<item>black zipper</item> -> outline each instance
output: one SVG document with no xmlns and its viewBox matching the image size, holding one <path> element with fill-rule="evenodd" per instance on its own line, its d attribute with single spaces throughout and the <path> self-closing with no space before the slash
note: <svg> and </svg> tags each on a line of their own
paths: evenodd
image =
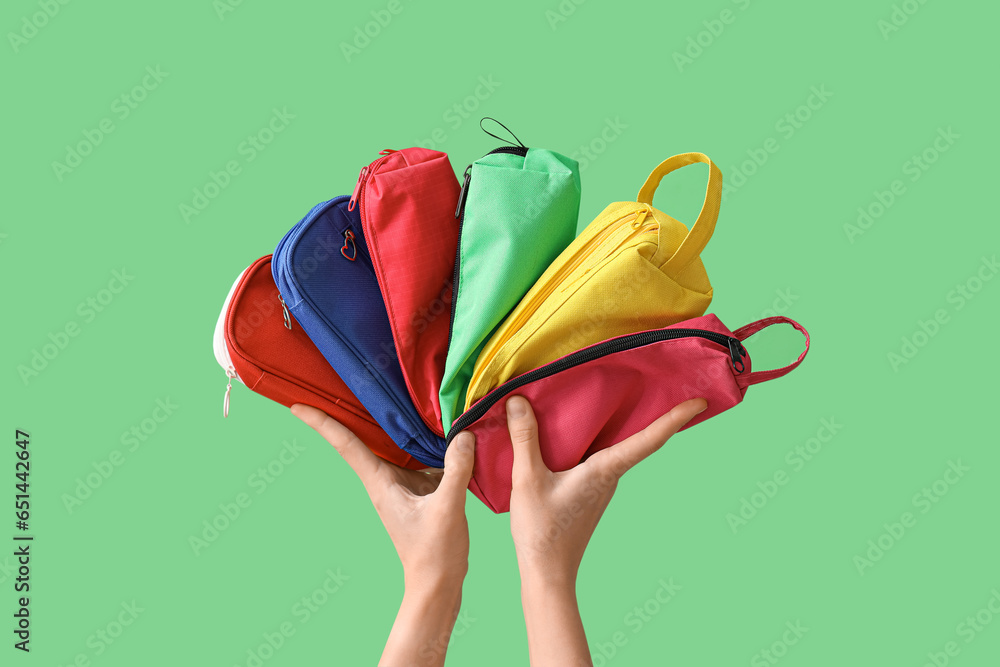
<svg viewBox="0 0 1000 667">
<path fill-rule="evenodd" d="M 464 219 L 465 203 L 471 178 L 472 164 L 470 164 L 465 171 L 458 201 L 455 213 L 455 217 L 459 220 L 458 227 L 458 241 L 456 249 L 452 287 L 452 296 L 451 313 L 448 340 L 448 346 L 450 347 L 455 318 L 460 268 L 461 246 L 461 236 Z M 504 153 L 526 156 L 529 148 L 521 146 L 502 146 L 487 153 L 486 155 Z"/>
<path fill-rule="evenodd" d="M 486 414 L 489 410 L 506 395 L 530 383 L 604 356 L 666 340 L 693 337 L 705 338 L 728 349 L 734 369 L 740 375 L 745 369 L 743 358 L 748 354 L 739 339 L 712 331 L 697 329 L 665 329 L 632 334 L 604 342 L 577 352 L 511 379 L 490 392 L 465 412 L 455 421 L 446 438 L 446 446 L 459 433 Z"/>
<path fill-rule="evenodd" d="M 523 146 L 502 146 L 487 153 L 486 155 L 501 153 L 506 153 L 519 155 L 523 157 L 528 152 L 528 148 Z"/>
</svg>

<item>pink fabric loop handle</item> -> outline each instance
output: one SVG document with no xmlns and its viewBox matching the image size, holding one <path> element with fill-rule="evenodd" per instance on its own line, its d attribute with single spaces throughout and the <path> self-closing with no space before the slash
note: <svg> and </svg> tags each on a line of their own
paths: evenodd
<svg viewBox="0 0 1000 667">
<path fill-rule="evenodd" d="M 742 341 L 765 328 L 775 324 L 788 323 L 805 336 L 805 348 L 796 361 L 782 368 L 763 371 L 753 371 L 747 377 L 738 376 L 738 381 L 742 386 L 747 386 L 781 377 L 793 370 L 802 362 L 808 353 L 810 342 L 810 335 L 804 327 L 792 319 L 781 316 L 775 316 L 762 319 L 746 325 L 734 331 L 735 337 Z"/>
</svg>

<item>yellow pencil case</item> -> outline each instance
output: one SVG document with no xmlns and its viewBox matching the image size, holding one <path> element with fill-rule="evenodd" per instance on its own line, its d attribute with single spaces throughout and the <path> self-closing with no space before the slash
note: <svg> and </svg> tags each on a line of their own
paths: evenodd
<svg viewBox="0 0 1000 667">
<path fill-rule="evenodd" d="M 703 153 L 686 153 L 670 157 L 655 168 L 641 188 L 636 201 L 611 203 L 554 261 L 492 335 L 478 357 L 466 397 L 465 409 L 505 381 L 587 346 L 622 335 L 668 326 L 703 314 L 711 302 L 712 288 L 699 255 L 714 232 L 721 202 L 722 176 L 715 164 Z M 684 224 L 652 206 L 653 194 L 664 175 L 684 166 L 703 162 L 709 166 L 709 179 L 703 207 L 690 231 Z"/>
</svg>

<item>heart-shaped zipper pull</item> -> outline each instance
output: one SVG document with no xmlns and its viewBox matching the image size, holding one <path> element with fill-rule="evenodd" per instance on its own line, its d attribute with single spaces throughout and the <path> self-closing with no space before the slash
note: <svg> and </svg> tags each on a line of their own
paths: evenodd
<svg viewBox="0 0 1000 667">
<path fill-rule="evenodd" d="M 341 249 L 341 252 L 344 257 L 352 262 L 356 260 L 357 254 L 357 248 L 354 235 L 351 230 L 347 230 L 344 232 L 345 242 Z M 351 251 L 351 254 L 348 254 L 348 247 Z"/>
</svg>

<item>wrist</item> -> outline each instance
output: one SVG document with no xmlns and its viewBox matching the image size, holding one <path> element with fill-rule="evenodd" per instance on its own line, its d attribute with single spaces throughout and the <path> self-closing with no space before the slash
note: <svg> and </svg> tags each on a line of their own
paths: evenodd
<svg viewBox="0 0 1000 667">
<path fill-rule="evenodd" d="M 555 562 L 541 563 L 527 563 L 519 560 L 519 569 L 521 581 L 522 597 L 526 591 L 538 590 L 548 593 L 557 593 L 572 592 L 575 596 L 577 573 L 577 568 L 561 565 Z"/>
<path fill-rule="evenodd" d="M 558 559 L 529 559 L 518 556 L 517 567 L 521 575 L 521 588 L 530 585 L 534 587 L 557 588 L 567 588 L 571 590 L 576 590 L 576 577 L 580 567 L 565 563 Z"/>
<path fill-rule="evenodd" d="M 404 572 L 405 597 L 413 598 L 449 598 L 460 597 L 466 571 L 434 571 L 423 570 L 416 572 Z"/>
<path fill-rule="evenodd" d="M 579 611 L 575 582 L 575 571 L 565 567 L 562 571 L 553 569 L 522 571 L 521 599 L 528 639 L 530 661 L 532 665 L 588 665 L 592 664 L 585 633 Z"/>
<path fill-rule="evenodd" d="M 426 571 L 421 577 L 406 576 L 404 594 L 396 620 L 379 664 L 394 667 L 401 665 L 411 665 L 415 667 L 438 667 L 443 664 L 450 637 L 460 610 L 464 577 L 444 576 L 428 576 Z"/>
</svg>

